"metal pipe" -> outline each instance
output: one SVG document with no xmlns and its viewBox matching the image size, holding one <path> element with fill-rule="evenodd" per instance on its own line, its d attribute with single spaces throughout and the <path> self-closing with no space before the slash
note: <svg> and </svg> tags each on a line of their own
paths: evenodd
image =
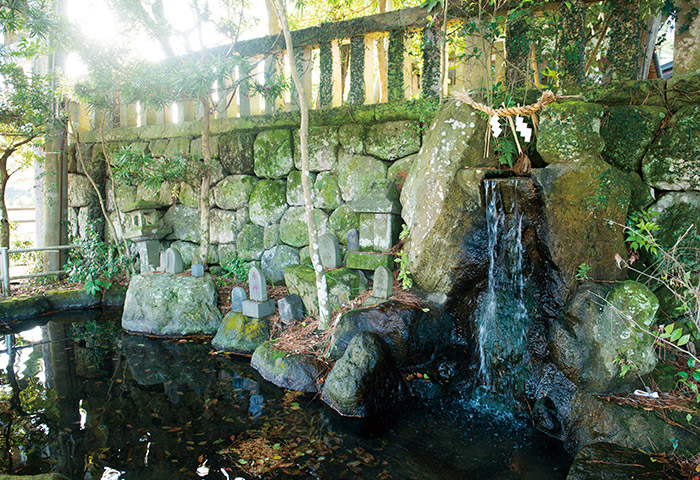
<svg viewBox="0 0 700 480">
<path fill-rule="evenodd" d="M 66 245 L 64 246 L 38 247 L 22 249 L 16 249 L 8 250 L 8 253 L 12 254 L 15 253 L 22 253 L 44 251 L 57 251 L 78 248 L 78 245 Z"/>
<path fill-rule="evenodd" d="M 6 348 L 6 352 L 9 356 L 10 355 L 12 354 L 13 344 L 12 337 L 14 336 L 11 334 L 6 334 L 5 336 Z"/>
</svg>

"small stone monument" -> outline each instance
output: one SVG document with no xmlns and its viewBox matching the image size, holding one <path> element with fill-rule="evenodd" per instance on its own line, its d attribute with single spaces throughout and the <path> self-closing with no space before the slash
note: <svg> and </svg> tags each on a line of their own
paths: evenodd
<svg viewBox="0 0 700 480">
<path fill-rule="evenodd" d="M 160 261 L 159 266 L 156 270 L 156 271 L 161 272 L 165 272 L 166 266 L 166 252 L 161 250 L 160 255 Z"/>
<path fill-rule="evenodd" d="M 350 229 L 347 234 L 347 252 L 359 252 L 359 229 Z"/>
<path fill-rule="evenodd" d="M 259 318 L 264 318 L 275 313 L 275 304 L 274 300 L 268 300 L 266 280 L 262 272 L 257 267 L 252 267 L 249 273 L 249 285 L 250 299 L 242 302 L 242 313 L 248 317 Z"/>
<path fill-rule="evenodd" d="M 176 249 L 171 247 L 166 250 L 166 260 L 165 269 L 166 273 L 173 274 L 178 274 L 184 272 L 183 261 L 180 252 Z"/>
<path fill-rule="evenodd" d="M 278 301 L 278 306 L 280 317 L 283 323 L 288 324 L 296 320 L 301 320 L 304 318 L 303 307 L 303 303 L 300 297 L 295 294 L 291 294 Z"/>
<path fill-rule="evenodd" d="M 240 287 L 233 287 L 231 294 L 231 310 L 235 312 L 242 312 L 242 302 L 247 300 L 247 294 L 244 288 Z"/>
<path fill-rule="evenodd" d="M 202 277 L 204 274 L 204 266 L 200 256 L 198 254 L 194 254 L 192 258 L 191 273 L 192 277 Z"/>
<path fill-rule="evenodd" d="M 384 266 L 380 266 L 375 270 L 374 275 L 372 297 L 380 299 L 388 299 L 393 293 L 393 286 L 394 280 L 392 272 L 390 269 Z"/>
<path fill-rule="evenodd" d="M 339 241 L 335 235 L 331 233 L 327 233 L 319 236 L 319 255 L 322 266 L 326 269 L 332 269 L 339 268 L 342 264 L 342 259 L 340 251 Z"/>
</svg>

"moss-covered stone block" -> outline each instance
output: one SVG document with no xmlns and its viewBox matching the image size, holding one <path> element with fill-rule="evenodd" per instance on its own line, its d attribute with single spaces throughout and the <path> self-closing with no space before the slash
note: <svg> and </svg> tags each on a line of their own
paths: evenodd
<svg viewBox="0 0 700 480">
<path fill-rule="evenodd" d="M 339 179 L 344 179 L 339 184 L 343 201 L 348 202 L 357 199 L 363 195 L 373 180 L 382 179 L 386 178 L 388 166 L 380 160 L 369 156 L 353 155 L 341 152 L 339 158 L 335 171 Z"/>
<path fill-rule="evenodd" d="M 286 129 L 265 130 L 257 135 L 254 144 L 254 153 L 255 157 L 254 168 L 255 175 L 262 178 L 281 178 L 287 176 L 294 166 L 292 151 L 291 131 Z"/>
<path fill-rule="evenodd" d="M 304 205 L 304 198 L 301 177 L 302 179 L 302 174 L 299 170 L 294 170 L 287 176 L 287 204 L 294 206 L 299 206 Z M 313 186 L 317 176 L 317 173 L 310 173 L 309 178 L 311 187 Z"/>
<path fill-rule="evenodd" d="M 643 177 L 646 183 L 658 189 L 665 190 L 700 190 L 700 145 L 700 106 L 683 107 L 675 114 L 649 149 L 642 163 Z"/>
<path fill-rule="evenodd" d="M 285 245 L 277 245 L 265 251 L 262 256 L 261 261 L 261 268 L 268 282 L 277 285 L 284 283 L 284 269 L 290 265 L 295 265 L 300 263 L 299 249 Z"/>
<path fill-rule="evenodd" d="M 138 201 L 138 191 L 136 186 L 121 184 L 123 183 L 118 183 L 114 184 L 110 181 L 107 186 L 113 185 L 113 189 L 112 191 L 114 196 L 121 210 L 126 206 L 134 204 Z M 108 198 L 111 196 L 108 190 Z M 69 188 L 70 186 L 70 179 L 69 181 Z"/>
<path fill-rule="evenodd" d="M 184 137 L 180 138 L 171 138 L 163 152 L 162 156 L 168 158 L 174 158 L 178 156 L 182 156 L 187 157 L 190 153 L 190 144 L 191 142 L 189 138 Z M 196 157 L 201 157 L 201 149 L 199 153 Z"/>
<path fill-rule="evenodd" d="M 95 195 L 94 191 L 88 179 L 84 175 L 76 174 L 68 174 L 68 205 L 71 207 L 82 207 L 90 205 Z"/>
<path fill-rule="evenodd" d="M 313 172 L 330 171 L 337 161 L 339 143 L 337 127 L 311 127 L 309 130 L 308 140 L 309 156 L 309 171 Z M 297 130 L 294 134 L 294 164 L 297 169 L 301 171 L 301 153 L 299 135 Z"/>
<path fill-rule="evenodd" d="M 375 271 L 378 267 L 383 266 L 393 270 L 395 264 L 393 255 L 388 254 L 361 252 L 348 252 L 345 258 L 345 267 L 353 269 Z"/>
<path fill-rule="evenodd" d="M 348 124 L 340 127 L 338 131 L 340 144 L 345 151 L 346 152 L 352 154 L 361 154 L 365 153 L 364 148 L 364 141 L 366 132 L 366 128 L 362 125 L 356 124 Z"/>
<path fill-rule="evenodd" d="M 295 247 L 301 247 L 309 245 L 308 230 L 305 217 L 305 212 L 304 207 L 290 207 L 284 214 L 280 221 L 280 240 L 286 244 Z M 317 231 L 321 234 L 325 233 L 327 229 L 328 215 L 320 209 L 314 209 L 314 215 Z"/>
<path fill-rule="evenodd" d="M 304 392 L 313 393 L 318 392 L 317 379 L 322 375 L 312 357 L 304 355 L 293 354 L 279 350 L 270 342 L 266 342 L 256 349 L 251 359 L 251 366 L 259 372 L 262 377 L 281 388 Z"/>
<path fill-rule="evenodd" d="M 313 184 L 313 191 L 314 207 L 326 210 L 335 210 L 342 202 L 342 198 L 341 196 L 337 178 L 332 172 L 320 172 Z"/>
<path fill-rule="evenodd" d="M 329 298 L 331 305 L 341 305 L 347 301 L 346 294 L 353 298 L 365 291 L 368 287 L 367 279 L 361 272 L 345 268 L 325 272 Z M 318 315 L 316 282 L 313 268 L 307 265 L 289 265 L 284 272 L 285 283 L 289 292 L 300 296 L 307 311 L 314 315 Z"/>
<path fill-rule="evenodd" d="M 654 193 L 653 188 L 643 182 L 640 176 L 635 172 L 630 172 L 626 174 L 626 178 L 629 184 L 631 190 L 629 210 L 630 213 L 639 211 L 646 208 L 654 202 Z"/>
<path fill-rule="evenodd" d="M 671 109 L 675 112 L 684 107 L 693 106 L 700 104 L 700 73 L 694 73 L 696 74 L 676 75 L 666 80 L 666 100 Z"/>
<path fill-rule="evenodd" d="M 254 171 L 253 167 L 254 163 L 254 143 L 256 135 L 253 133 L 237 131 L 233 131 L 225 134 L 218 137 L 218 147 L 220 160 L 227 173 L 231 175 L 235 174 L 252 175 Z"/>
<path fill-rule="evenodd" d="M 82 289 L 59 289 L 48 291 L 45 295 L 47 299 L 50 303 L 53 310 L 62 310 L 81 309 L 94 307 L 100 305 L 101 301 L 101 297 L 98 295 L 91 295 Z"/>
<path fill-rule="evenodd" d="M 246 211 L 243 209 L 236 211 L 229 210 L 211 209 L 209 213 L 210 241 L 213 244 L 231 243 L 235 241 L 237 235 L 241 230 L 247 221 Z"/>
<path fill-rule="evenodd" d="M 42 295 L 35 295 L 31 296 L 16 296 L 0 300 L 0 320 L 7 322 L 38 316 L 51 310 L 52 306 L 48 299 Z"/>
<path fill-rule="evenodd" d="M 190 148 L 190 156 L 195 157 L 203 157 L 202 148 L 202 137 L 197 137 L 191 141 Z M 209 147 L 212 158 L 219 158 L 219 136 L 210 136 Z"/>
<path fill-rule="evenodd" d="M 214 186 L 212 190 L 215 203 L 217 207 L 227 210 L 237 210 L 247 205 L 251 194 L 258 181 L 256 177 L 248 175 L 231 175 L 226 177 Z"/>
<path fill-rule="evenodd" d="M 175 185 L 165 182 L 155 185 L 141 182 L 137 188 L 137 194 L 138 200 L 148 202 L 156 205 L 159 207 L 165 207 L 169 206 L 173 203 L 172 199 L 174 193 L 176 193 Z M 127 207 L 130 205 L 126 205 L 123 207 Z"/>
<path fill-rule="evenodd" d="M 230 244 L 222 244 L 218 245 L 217 252 L 219 259 L 219 265 L 226 265 L 234 261 L 238 256 L 238 252 L 235 243 Z"/>
<path fill-rule="evenodd" d="M 172 228 L 172 233 L 167 238 L 171 240 L 181 240 L 194 243 L 199 243 L 201 238 L 200 227 L 200 216 L 199 211 L 195 208 L 187 207 L 183 205 L 174 205 L 168 209 L 163 218 L 163 222 L 164 226 Z"/>
<path fill-rule="evenodd" d="M 404 121 L 394 121 L 368 126 L 365 142 L 365 152 L 383 160 L 393 161 L 419 151 L 421 144 L 420 124 L 418 122 Z"/>
<path fill-rule="evenodd" d="M 261 180 L 255 186 L 250 196 L 249 209 L 250 220 L 254 223 L 263 227 L 278 222 L 288 207 L 286 199 L 286 180 Z"/>
<path fill-rule="evenodd" d="M 177 197 L 177 201 L 183 205 L 193 208 L 199 208 L 200 190 L 185 182 L 181 182 L 178 187 Z M 210 199 L 213 200 L 213 195 Z"/>
<path fill-rule="evenodd" d="M 264 227 L 264 246 L 266 250 L 272 248 L 280 243 L 279 228 L 279 224 L 272 224 Z"/>
<path fill-rule="evenodd" d="M 691 230 L 681 243 L 684 251 L 688 252 L 699 251 L 700 247 L 700 192 L 670 192 L 661 196 L 649 209 L 658 214 L 653 221 L 660 227 L 655 233 L 655 237 L 661 247 L 667 250 L 673 247 L 693 224 L 695 228 Z"/>
<path fill-rule="evenodd" d="M 598 157 L 603 149 L 604 144 L 600 134 L 601 121 L 604 112 L 602 106 L 594 104 L 576 101 L 578 102 L 551 103 L 541 113 L 539 133 L 537 140 L 537 150 L 547 164 L 575 162 L 585 158 Z"/>
<path fill-rule="evenodd" d="M 610 107 L 601 124 L 600 134 L 605 144 L 602 155 L 606 161 L 626 172 L 638 172 L 644 155 L 656 136 L 663 121 L 669 114 L 667 110 L 661 107 L 630 106 L 616 106 Z"/>
<path fill-rule="evenodd" d="M 251 224 L 246 224 L 236 238 L 236 250 L 241 258 L 247 261 L 255 261 L 260 259 L 264 250 L 264 230 L 262 226 Z"/>
<path fill-rule="evenodd" d="M 333 211 L 330 216 L 328 222 L 328 230 L 336 236 L 341 244 L 347 245 L 347 234 L 352 229 L 359 229 L 360 219 L 360 214 L 353 212 L 347 204 L 343 204 Z"/>
<path fill-rule="evenodd" d="M 387 179 L 394 180 L 399 188 L 400 189 L 405 181 L 408 173 L 413 163 L 417 156 L 417 154 L 407 156 L 396 161 L 388 168 Z"/>
<path fill-rule="evenodd" d="M 237 312 L 230 312 L 225 315 L 212 342 L 212 346 L 218 350 L 245 355 L 251 355 L 260 345 L 269 340 L 270 336 L 270 323 L 268 318 L 251 318 L 243 315 Z"/>
<path fill-rule="evenodd" d="M 163 157 L 166 149 L 168 145 L 169 141 L 168 139 L 156 139 L 149 142 L 148 149 L 152 157 L 156 158 Z"/>
</svg>

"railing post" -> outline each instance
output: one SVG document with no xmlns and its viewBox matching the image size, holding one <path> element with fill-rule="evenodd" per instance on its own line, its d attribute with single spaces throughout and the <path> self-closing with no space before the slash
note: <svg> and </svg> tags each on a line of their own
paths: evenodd
<svg viewBox="0 0 700 480">
<path fill-rule="evenodd" d="M 321 44 L 319 48 L 320 56 L 320 108 L 328 108 L 332 106 L 333 100 L 333 48 L 331 42 L 326 42 Z"/>
<path fill-rule="evenodd" d="M 304 101 L 309 108 L 311 107 L 312 89 L 312 64 L 311 60 L 312 56 L 312 51 L 311 47 L 305 46 L 294 48 L 294 55 L 296 66 L 299 72 L 304 89 L 306 97 Z M 292 110 L 299 110 L 298 99 L 298 95 L 293 92 L 291 96 L 291 104 Z"/>
<path fill-rule="evenodd" d="M 405 30 L 401 29 L 390 30 L 389 36 L 388 59 L 388 102 L 402 101 L 405 97 L 405 90 L 406 86 L 404 80 L 405 73 L 404 46 Z"/>
<path fill-rule="evenodd" d="M 374 82 L 375 78 L 374 73 L 375 47 L 375 35 L 368 34 L 364 36 L 364 67 L 363 71 L 364 75 L 364 103 L 375 103 L 378 101 L 374 97 Z"/>
<path fill-rule="evenodd" d="M 344 80 L 342 73 L 341 60 L 341 40 L 331 40 L 332 66 L 332 106 L 337 107 L 342 106 L 343 102 Z"/>
<path fill-rule="evenodd" d="M 423 60 L 422 83 L 422 88 L 423 96 L 427 97 L 432 96 L 438 96 L 441 88 L 440 81 L 440 33 L 438 27 L 434 26 L 424 27 L 423 34 Z"/>
<path fill-rule="evenodd" d="M 9 256 L 7 247 L 0 247 L 0 268 L 2 275 L 2 282 L 3 292 L 4 296 L 10 296 L 11 292 L 10 291 L 9 264 Z"/>
<path fill-rule="evenodd" d="M 247 82 L 243 81 L 240 85 L 238 90 L 239 108 L 239 112 L 241 117 L 251 115 L 251 104 L 249 94 L 249 88 Z"/>
<path fill-rule="evenodd" d="M 351 38 L 350 49 L 351 47 L 350 58 L 350 89 L 348 99 L 350 105 L 363 105 L 365 98 L 364 73 L 365 65 L 365 36 L 357 36 Z"/>
</svg>

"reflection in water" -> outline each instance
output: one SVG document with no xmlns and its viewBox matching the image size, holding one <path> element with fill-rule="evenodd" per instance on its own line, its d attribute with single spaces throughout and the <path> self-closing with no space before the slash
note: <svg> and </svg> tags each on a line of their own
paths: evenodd
<svg viewBox="0 0 700 480">
<path fill-rule="evenodd" d="M 377 419 L 343 419 L 311 397 L 284 392 L 261 379 L 250 367 L 247 360 L 213 353 L 208 345 L 190 341 L 161 340 L 129 335 L 114 335 L 110 325 L 117 325 L 120 311 L 106 312 L 106 320 L 90 324 L 86 318 L 64 318 L 42 326 L 43 345 L 34 348 L 44 358 L 33 371 L 25 365 L 19 383 L 23 390 L 22 407 L 34 416 L 34 431 L 50 432 L 43 445 L 30 428 L 12 436 L 10 448 L 4 447 L 0 472 L 35 473 L 57 470 L 73 479 L 96 479 L 255 478 L 313 478 L 556 479 L 565 477 L 569 459 L 555 446 L 510 416 L 499 416 L 456 401 L 404 405 Z M 2 424 L 25 421 L 18 412 L 3 406 Z M 6 370 L 1 386 L 4 401 L 12 392 Z M 41 382 L 33 380 L 42 369 L 46 376 L 47 391 Z M 18 460 L 9 465 L 6 452 L 11 451 Z M 79 328 L 71 328 L 69 321 L 80 321 Z"/>
</svg>

